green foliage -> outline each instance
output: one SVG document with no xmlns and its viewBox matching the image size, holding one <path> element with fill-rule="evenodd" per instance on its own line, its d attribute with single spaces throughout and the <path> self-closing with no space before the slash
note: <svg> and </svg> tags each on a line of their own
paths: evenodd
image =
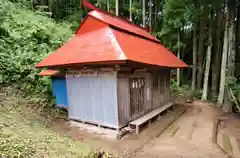
<svg viewBox="0 0 240 158">
<path fill-rule="evenodd" d="M 239 103 L 240 103 L 240 83 L 236 82 L 238 81 L 237 78 L 233 77 L 228 77 L 227 80 L 227 86 L 233 90 L 234 95 Z"/>
<path fill-rule="evenodd" d="M 13 3 L 4 0 L 0 0 L 0 12 L 1 16 L 0 31 L 1 35 L 0 42 L 0 84 L 5 85 L 10 85 L 15 86 L 20 89 L 27 93 L 31 93 L 31 96 L 36 95 L 40 98 L 44 98 L 49 99 L 41 95 L 49 94 L 51 91 L 51 83 L 49 78 L 43 77 L 38 76 L 39 71 L 35 67 L 36 64 L 45 57 L 51 52 L 55 50 L 61 44 L 72 36 L 72 32 L 70 29 L 71 25 L 64 23 L 59 24 L 48 18 L 28 10 L 28 9 Z"/>
<path fill-rule="evenodd" d="M 171 90 L 173 93 L 175 95 L 179 97 L 180 97 L 184 98 L 188 100 L 188 99 L 190 100 L 195 99 L 193 98 L 199 99 L 201 98 L 202 92 L 198 90 L 192 91 L 191 87 L 188 85 L 184 85 L 180 87 L 177 86 L 177 82 L 176 81 L 172 79 L 171 82 Z"/>
<path fill-rule="evenodd" d="M 192 12 L 192 3 L 188 0 L 166 0 L 164 1 L 163 10 L 163 19 L 162 28 L 158 35 L 165 46 L 174 51 L 175 51 L 179 48 L 182 48 L 184 45 L 181 38 L 179 42 L 178 35 L 179 33 L 180 37 L 183 31 L 184 33 L 184 29 L 189 28 L 187 29 L 192 28 L 193 18 L 194 16 L 188 13 Z"/>
<path fill-rule="evenodd" d="M 9 134 L 3 134 L 1 131 L 0 133 L 0 157 L 14 157 L 23 158 L 30 157 L 35 153 L 35 149 L 33 148 L 28 140 L 21 140 L 13 135 Z"/>
</svg>

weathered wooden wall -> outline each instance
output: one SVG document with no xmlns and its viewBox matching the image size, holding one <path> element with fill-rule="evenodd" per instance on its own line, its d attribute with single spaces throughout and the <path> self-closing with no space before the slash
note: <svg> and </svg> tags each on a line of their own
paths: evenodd
<svg viewBox="0 0 240 158">
<path fill-rule="evenodd" d="M 160 107 L 158 106 L 162 105 L 170 100 L 170 72 L 167 70 L 163 70 L 161 71 L 152 73 L 153 80 L 152 99 L 153 100 L 152 103 L 153 108 Z"/>
<path fill-rule="evenodd" d="M 130 112 L 130 93 L 129 82 L 129 78 L 125 76 L 120 76 L 122 77 L 118 77 L 117 81 L 118 87 L 117 93 L 118 91 L 118 116 L 119 126 L 124 125 L 129 122 L 130 119 L 131 121 Z"/>
<path fill-rule="evenodd" d="M 118 91 L 118 113 L 119 125 L 120 127 L 125 125 L 134 119 L 151 111 L 156 108 L 157 108 L 166 103 L 170 100 L 170 71 L 167 69 L 160 69 L 162 70 L 158 70 L 138 73 L 119 72 L 117 76 Z M 144 79 L 144 94 L 142 94 L 142 90 L 143 89 L 139 88 L 138 89 L 134 88 L 134 80 L 137 80 L 138 77 L 140 82 L 143 77 Z M 133 112 L 133 108 L 137 108 L 135 111 L 139 111 L 138 115 L 133 115 L 132 110 Z M 133 90 L 140 91 L 134 95 L 129 92 L 133 91 Z M 139 101 L 133 100 L 133 98 L 139 98 L 140 96 L 143 100 L 143 102 L 142 102 L 141 98 Z M 140 107 L 139 103 L 143 103 L 144 104 Z M 142 108 L 142 110 L 141 109 L 139 110 L 139 108 Z M 142 84 L 139 85 L 142 86 Z"/>
<path fill-rule="evenodd" d="M 67 84 L 67 90 L 69 105 L 69 119 L 78 120 L 97 124 L 115 128 L 120 128 L 126 125 L 131 121 L 155 109 L 168 102 L 170 98 L 170 71 L 166 69 L 159 69 L 152 71 L 141 71 L 137 72 L 123 71 L 116 71 L 107 69 L 97 70 L 76 70 L 69 72 L 66 78 Z"/>
</svg>

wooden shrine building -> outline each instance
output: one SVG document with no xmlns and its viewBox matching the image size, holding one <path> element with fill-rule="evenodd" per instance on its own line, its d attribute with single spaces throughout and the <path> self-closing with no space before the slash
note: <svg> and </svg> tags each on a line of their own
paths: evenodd
<svg viewBox="0 0 240 158">
<path fill-rule="evenodd" d="M 118 17 L 100 11 L 92 10 L 82 23 L 71 40 L 66 43 L 35 66 L 38 68 L 45 68 L 59 71 L 65 76 L 66 80 L 67 99 L 69 119 L 109 127 L 118 130 L 127 125 L 131 122 L 143 116 L 155 111 L 170 102 L 170 69 L 175 68 L 183 68 L 188 66 L 160 43 L 156 38 L 142 28 Z"/>
</svg>

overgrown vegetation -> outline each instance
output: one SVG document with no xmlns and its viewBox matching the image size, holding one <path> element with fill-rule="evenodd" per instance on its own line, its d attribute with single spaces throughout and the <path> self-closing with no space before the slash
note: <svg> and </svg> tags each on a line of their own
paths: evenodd
<svg viewBox="0 0 240 158">
<path fill-rule="evenodd" d="M 86 144 L 80 142 L 74 141 L 74 140 L 56 132 L 54 126 L 57 126 L 57 121 L 60 121 L 60 118 L 64 118 L 62 114 L 54 112 L 51 114 L 46 112 L 39 109 L 34 108 L 35 106 L 31 105 L 29 101 L 19 96 L 19 94 L 14 92 L 16 91 L 10 88 L 8 91 L 1 91 L 0 96 L 0 157 L 17 157 L 22 158 L 31 157 L 50 157 L 48 158 L 57 157 L 79 157 L 88 156 L 91 151 L 90 147 Z M 8 93 L 6 96 L 3 94 Z"/>
<path fill-rule="evenodd" d="M 51 98 L 48 97 L 51 92 L 51 83 L 49 79 L 50 78 L 42 77 L 38 76 L 39 71 L 34 67 L 37 63 L 58 47 L 65 41 L 71 38 L 73 33 L 70 28 L 72 24 L 64 23 L 57 23 L 52 19 L 34 12 L 26 8 L 25 6 L 18 3 L 13 3 L 6 0 L 0 0 L 0 37 L 0 84 L 3 85 L 10 85 L 15 87 L 21 90 L 27 94 L 31 94 L 31 99 L 40 103 L 49 102 Z"/>
</svg>

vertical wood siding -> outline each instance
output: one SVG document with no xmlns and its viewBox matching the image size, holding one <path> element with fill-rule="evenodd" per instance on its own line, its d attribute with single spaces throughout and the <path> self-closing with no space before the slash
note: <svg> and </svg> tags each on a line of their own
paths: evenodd
<svg viewBox="0 0 240 158">
<path fill-rule="evenodd" d="M 140 74 L 135 74 L 135 76 L 131 76 L 131 74 L 125 74 L 121 73 L 118 77 L 118 91 L 117 89 L 118 95 L 118 108 L 119 126 L 121 127 L 125 125 L 134 119 L 153 110 L 154 109 L 161 106 L 170 100 L 170 71 L 168 70 L 160 70 L 162 71 L 147 72 L 144 74 L 138 75 Z M 142 89 L 133 88 L 132 86 L 133 82 L 138 80 L 139 79 L 144 79 L 144 93 L 142 93 Z M 131 89 L 135 90 L 135 89 L 139 91 L 139 93 L 135 93 L 131 92 Z M 141 103 L 145 104 L 140 108 L 144 108 L 139 110 L 139 104 L 143 104 Z M 140 113 L 137 115 L 132 113 L 134 110 L 137 114 L 137 110 Z M 137 99 L 137 98 L 141 97 L 141 99 Z M 133 85 L 136 86 L 136 84 Z"/>
<path fill-rule="evenodd" d="M 116 74 L 102 74 L 83 76 L 76 77 L 70 76 L 66 78 L 67 84 L 67 90 L 69 105 L 68 114 L 70 119 L 78 120 L 83 121 L 94 123 L 111 127 L 117 128 L 117 85 Z"/>
<path fill-rule="evenodd" d="M 130 85 L 129 83 L 130 91 L 130 109 L 131 117 L 135 117 L 135 116 L 140 114 L 144 112 L 144 108 L 145 96 L 145 78 L 143 77 L 134 77 L 130 79 Z"/>
<path fill-rule="evenodd" d="M 131 119 L 130 114 L 130 95 L 129 82 L 129 78 L 127 77 L 119 77 L 118 80 L 118 103 L 119 119 L 119 124 L 120 126 L 126 124 Z"/>
<path fill-rule="evenodd" d="M 145 83 L 146 81 L 145 90 L 145 100 L 144 107 L 145 111 L 147 111 L 153 108 L 152 103 L 152 91 L 153 87 L 151 86 L 153 86 L 152 81 L 153 83 L 153 78 L 151 74 L 147 74 L 145 80 L 146 80 Z"/>
<path fill-rule="evenodd" d="M 153 73 L 153 92 L 152 90 L 153 96 L 152 95 L 153 103 L 153 108 L 154 108 L 158 107 L 164 103 L 168 102 L 170 98 L 170 74 L 169 70 L 161 70 L 163 71 Z"/>
<path fill-rule="evenodd" d="M 166 73 L 166 84 L 165 88 L 166 86 L 165 90 L 165 94 L 166 98 L 165 99 L 166 101 L 170 101 L 171 99 L 171 95 L 170 86 L 171 88 L 170 79 L 170 70 L 167 70 Z"/>
</svg>

